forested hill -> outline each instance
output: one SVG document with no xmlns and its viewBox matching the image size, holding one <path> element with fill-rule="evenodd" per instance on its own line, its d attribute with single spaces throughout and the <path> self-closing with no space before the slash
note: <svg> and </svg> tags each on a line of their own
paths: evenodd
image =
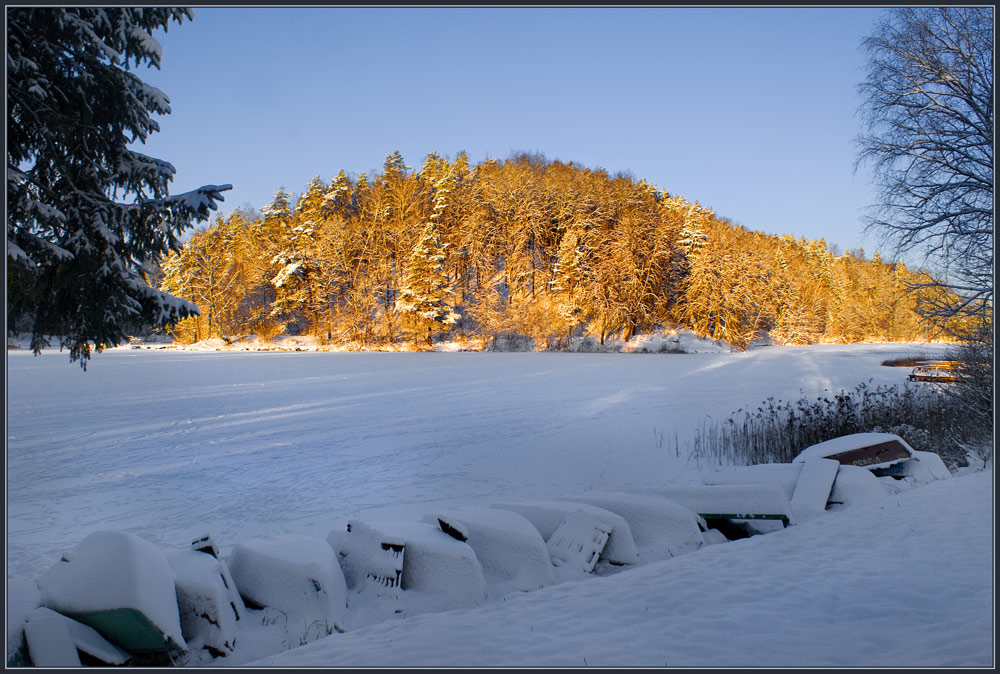
<svg viewBox="0 0 1000 674">
<path fill-rule="evenodd" d="M 321 341 L 362 348 L 405 342 L 419 349 L 444 336 L 484 344 L 497 335 L 515 333 L 531 337 L 540 348 L 557 348 L 579 330 L 600 339 L 629 337 L 661 326 L 684 327 L 742 348 L 765 333 L 777 344 L 931 339 L 936 327 L 920 324 L 915 309 L 919 299 L 907 286 L 929 280 L 899 264 L 832 253 L 824 241 L 753 233 L 719 218 L 709 209 L 632 178 L 524 154 L 470 165 L 463 152 L 452 161 L 433 153 L 414 171 L 397 152 L 388 155 L 380 175 L 349 177 L 342 171 L 329 182 L 315 177 L 295 204 L 283 187 L 259 215 L 236 211 L 194 235 L 180 253 L 164 258 L 156 280 L 162 289 L 198 304 L 203 315 L 179 323 L 174 334 L 181 341 L 255 334 L 267 338 L 286 332 L 315 334 Z"/>
</svg>

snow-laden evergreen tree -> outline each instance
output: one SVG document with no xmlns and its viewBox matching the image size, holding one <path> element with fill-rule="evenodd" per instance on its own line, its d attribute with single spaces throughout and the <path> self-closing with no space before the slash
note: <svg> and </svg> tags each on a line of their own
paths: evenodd
<svg viewBox="0 0 1000 674">
<path fill-rule="evenodd" d="M 423 337 L 427 346 L 431 347 L 433 333 L 454 324 L 460 317 L 453 309 L 445 297 L 450 283 L 444 272 L 445 254 L 448 245 L 440 242 L 440 222 L 448 205 L 448 197 L 454 185 L 454 178 L 449 173 L 438 182 L 433 212 L 411 254 L 396 310 L 414 335 Z"/>
<path fill-rule="evenodd" d="M 291 227 L 290 223 L 292 215 L 291 196 L 282 185 L 275 193 L 270 203 L 261 208 L 262 220 L 260 230 L 260 235 L 270 259 L 278 255 L 287 248 L 288 242 L 291 237 Z"/>
<path fill-rule="evenodd" d="M 387 154 L 383 166 L 383 175 L 387 177 L 396 174 L 405 174 L 411 167 L 405 164 L 403 157 L 399 151 L 396 150 L 391 153 Z"/>
<path fill-rule="evenodd" d="M 296 214 L 302 218 L 309 220 L 317 220 L 325 215 L 324 208 L 325 197 L 329 190 L 323 181 L 319 176 L 314 176 L 311 180 L 305 192 L 298 201 L 295 210 Z"/>
<path fill-rule="evenodd" d="M 333 213 L 344 210 L 348 206 L 349 202 L 351 187 L 347 177 L 344 171 L 341 169 L 336 178 L 332 179 L 330 187 L 323 198 L 322 208 L 325 213 Z"/>
<path fill-rule="evenodd" d="M 696 256 L 707 244 L 707 236 L 704 230 L 706 221 L 713 215 L 713 211 L 702 208 L 700 204 L 694 203 L 689 206 L 684 216 L 684 220 L 678 241 L 678 246 L 688 258 Z"/>
<path fill-rule="evenodd" d="M 420 170 L 420 177 L 431 185 L 435 185 L 445 176 L 449 169 L 448 162 L 435 152 L 431 152 L 427 156 Z"/>
<path fill-rule="evenodd" d="M 22 327 L 32 332 L 31 347 L 37 355 L 53 335 L 84 368 L 92 350 L 118 344 L 146 326 L 164 327 L 199 311 L 196 306 L 152 287 L 143 274 L 143 266 L 180 247 L 179 235 L 196 221 L 207 220 L 230 185 L 208 185 L 184 194 L 169 195 L 168 186 L 176 171 L 172 165 L 129 148 L 160 128 L 151 115 L 171 112 L 167 95 L 144 82 L 132 71 L 142 65 L 160 68 L 161 48 L 151 32 L 193 16 L 190 10 L 154 7 L 16 7 L 7 9 L 7 262 L 7 334 Z"/>
<path fill-rule="evenodd" d="M 317 175 L 311 181 L 306 191 L 300 198 L 295 208 L 294 216 L 289 217 L 287 230 L 282 240 L 282 245 L 270 262 L 277 272 L 270 281 L 276 290 L 274 317 L 292 318 L 297 312 L 304 312 L 312 330 L 317 330 L 319 307 L 323 303 L 315 285 L 322 266 L 318 262 L 316 234 L 325 216 L 326 195 L 329 189 Z"/>
<path fill-rule="evenodd" d="M 451 165 L 453 174 L 457 185 L 461 185 L 470 178 L 471 174 L 467 153 L 461 150 L 457 155 L 454 161 Z"/>
<path fill-rule="evenodd" d="M 554 276 L 551 286 L 558 299 L 559 313 L 568 325 L 568 335 L 571 335 L 574 328 L 586 319 L 586 302 L 581 289 L 586 279 L 584 268 L 585 257 L 584 242 L 585 234 L 582 227 L 577 226 L 570 229 L 564 234 L 560 243 L 558 258 L 553 270 Z"/>
<path fill-rule="evenodd" d="M 271 202 L 261 209 L 261 214 L 264 216 L 265 222 L 287 220 L 292 215 L 292 209 L 290 201 L 291 196 L 282 185 L 275 193 Z"/>
</svg>

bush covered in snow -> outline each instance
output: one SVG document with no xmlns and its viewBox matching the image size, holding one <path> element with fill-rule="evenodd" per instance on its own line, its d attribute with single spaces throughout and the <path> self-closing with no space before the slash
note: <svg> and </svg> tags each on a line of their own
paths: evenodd
<svg viewBox="0 0 1000 674">
<path fill-rule="evenodd" d="M 501 333 L 494 336 L 487 344 L 486 350 L 490 351 L 507 352 L 524 352 L 536 350 L 534 339 L 526 335 L 515 333 Z"/>
<path fill-rule="evenodd" d="M 969 419 L 955 399 L 934 388 L 922 385 L 871 386 L 862 382 L 851 391 L 843 390 L 831 397 L 801 398 L 794 403 L 768 398 L 755 409 L 740 409 L 721 422 L 705 421 L 692 440 L 691 455 L 695 460 L 717 465 L 733 464 L 742 465 L 789 462 L 804 448 L 841 436 L 862 432 L 885 432 L 899 435 L 916 450 L 938 453 L 950 468 L 968 465 L 969 447 L 963 441 Z"/>
</svg>

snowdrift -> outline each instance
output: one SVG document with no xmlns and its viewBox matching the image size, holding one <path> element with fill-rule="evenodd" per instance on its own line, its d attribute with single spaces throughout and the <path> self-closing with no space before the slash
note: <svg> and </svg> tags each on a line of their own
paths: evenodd
<svg viewBox="0 0 1000 674">
<path fill-rule="evenodd" d="M 591 491 L 544 501 L 499 502 L 490 507 L 458 507 L 426 513 L 420 521 L 350 521 L 345 532 L 331 531 L 326 540 L 297 535 L 256 537 L 236 544 L 225 559 L 209 535 L 194 540 L 187 549 L 162 551 L 155 545 L 122 531 L 93 532 L 42 575 L 36 586 L 14 582 L 14 632 L 8 628 L 8 664 L 30 661 L 37 666 L 77 666 L 85 661 L 107 664 L 143 663 L 142 654 L 161 654 L 159 663 L 192 664 L 240 659 L 242 635 L 251 636 L 276 615 L 283 615 L 282 634 L 299 634 L 299 645 L 403 614 L 482 606 L 514 592 L 534 592 L 567 580 L 612 574 L 627 566 L 643 566 L 695 552 L 707 544 L 778 530 L 761 526 L 757 519 L 780 520 L 781 527 L 818 518 L 824 511 L 878 503 L 890 492 L 871 469 L 826 458 L 820 447 L 792 464 L 736 468 L 704 474 L 704 485 L 674 485 L 643 492 Z M 928 456 L 910 456 L 923 482 L 946 476 Z M 850 440 L 826 445 L 841 455 Z M 740 530 L 733 522 L 754 525 Z"/>
<path fill-rule="evenodd" d="M 69 381 L 65 393 L 17 374 L 9 443 L 11 549 L 8 553 L 8 663 L 25 664 L 43 650 L 63 664 L 125 661 L 130 664 L 241 666 L 287 651 L 288 658 L 262 662 L 354 665 L 471 663 L 580 665 L 571 656 L 586 652 L 589 663 L 664 665 L 649 656 L 664 643 L 692 658 L 688 643 L 700 644 L 703 664 L 730 645 L 718 643 L 718 612 L 744 601 L 767 607 L 769 598 L 816 581 L 807 563 L 774 572 L 776 559 L 812 559 L 831 579 L 847 569 L 831 566 L 811 544 L 835 548 L 852 530 L 836 528 L 832 538 L 817 533 L 855 512 L 892 513 L 909 494 L 939 487 L 949 475 L 937 455 L 914 454 L 881 477 L 862 467 L 840 464 L 815 479 L 804 480 L 806 465 L 838 463 L 820 455 L 807 462 L 714 470 L 689 467 L 685 456 L 649 461 L 667 452 L 650 441 L 648 424 L 682 401 L 699 409 L 732 409 L 723 384 L 748 372 L 779 372 L 766 350 L 721 358 L 475 354 L 476 363 L 490 362 L 489 378 L 470 378 L 466 354 L 382 354 L 399 362 L 390 369 L 360 358 L 315 354 L 116 353 L 82 385 Z M 908 569 L 956 520 L 943 497 L 941 516 L 926 508 L 911 520 L 869 518 L 874 526 L 899 526 L 911 533 L 913 549 L 887 563 L 910 583 L 873 586 L 859 574 L 848 579 L 867 587 L 866 596 L 907 596 L 913 606 L 965 606 L 972 596 L 941 598 L 929 575 L 911 576 Z M 727 528 L 704 515 L 747 515 L 753 509 L 726 503 L 714 485 L 741 486 L 791 507 L 790 527 Z M 527 632 L 547 633 L 562 645 L 548 653 L 531 645 L 513 660 L 507 647 L 521 638 L 489 620 L 503 606 L 533 608 L 516 622 Z M 60 400 L 80 399 L 92 387 L 115 392 L 99 431 L 81 435 L 82 419 Z M 160 640 L 148 651 L 99 624 L 85 624 L 81 615 L 111 611 L 131 618 Z M 440 618 L 446 630 L 401 662 L 394 630 L 416 633 Z M 787 351 L 806 363 L 857 362 L 854 352 L 832 348 Z M 673 622 L 671 635 L 643 622 L 647 602 L 653 615 L 684 608 L 694 623 Z M 112 528 L 63 553 L 94 511 Z M 615 628 L 605 640 L 595 623 L 611 617 L 623 625 L 639 625 L 648 647 Z M 735 573 L 755 550 L 782 547 L 782 556 L 749 565 L 757 575 Z M 716 587 L 715 623 L 700 615 L 694 595 Z M 665 474 L 710 500 L 698 504 L 656 481 Z M 226 547 L 184 545 L 207 529 L 223 531 Z M 450 426 L 426 417 L 429 399 L 450 410 Z M 725 628 L 746 654 L 761 654 L 741 638 L 742 619 Z M 132 375 L 139 362 L 164 385 L 150 393 L 146 376 Z M 163 498 L 185 484 L 182 513 Z M 727 577 L 728 590 L 702 575 L 713 568 Z M 470 626 L 490 623 L 491 648 Z M 861 538 L 852 553 L 863 558 L 873 541 Z M 842 648 L 829 657 L 799 662 L 841 663 Z M 984 511 L 954 496 L 981 523 Z M 812 508 L 812 517 L 798 517 L 792 501 Z M 386 637 L 385 648 L 364 641 L 374 634 Z M 489 416 L 499 406 L 519 420 Z M 625 657 L 617 642 L 630 644 L 636 660 Z M 223 358 L 232 379 L 216 378 Z M 604 657 L 587 648 L 588 641 L 603 644 Z M 946 639 L 970 643 L 944 626 Z M 371 410 L 393 411 L 370 421 Z M 479 389 L 488 399 L 469 403 Z"/>
</svg>

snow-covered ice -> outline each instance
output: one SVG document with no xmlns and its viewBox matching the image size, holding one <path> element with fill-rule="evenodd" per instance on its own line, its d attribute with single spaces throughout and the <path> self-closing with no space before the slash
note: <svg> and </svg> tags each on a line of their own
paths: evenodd
<svg viewBox="0 0 1000 674">
<path fill-rule="evenodd" d="M 8 616 L 25 616 L 36 607 L 31 585 L 66 552 L 93 532 L 115 530 L 136 536 L 163 550 L 188 550 L 190 542 L 210 530 L 226 560 L 238 545 L 256 538 L 295 535 L 318 539 L 335 554 L 349 521 L 396 523 L 458 546 L 466 545 L 420 520 L 425 514 L 505 503 L 551 503 L 597 493 L 638 494 L 664 485 L 779 484 L 791 499 L 801 466 L 761 466 L 748 483 L 745 471 L 717 471 L 687 453 L 685 443 L 706 417 L 717 420 L 770 397 L 787 400 L 825 395 L 871 380 L 873 385 L 905 383 L 907 369 L 879 366 L 883 359 L 915 353 L 936 354 L 943 346 L 888 344 L 770 348 L 690 354 L 492 353 L 286 353 L 111 350 L 95 356 L 85 373 L 55 348 L 34 359 L 28 351 L 8 350 L 7 526 Z M 767 535 L 698 548 L 669 559 L 604 567 L 542 588 L 459 605 L 454 596 L 417 589 L 382 598 L 366 586 L 348 589 L 344 630 L 302 646 L 291 629 L 274 638 L 265 626 L 280 615 L 255 612 L 254 629 L 238 633 L 236 654 L 203 664 L 281 666 L 990 666 L 993 662 L 993 465 L 983 472 L 941 480 L 877 478 L 886 496 L 862 500 Z M 680 449 L 662 443 L 676 434 Z"/>
</svg>

